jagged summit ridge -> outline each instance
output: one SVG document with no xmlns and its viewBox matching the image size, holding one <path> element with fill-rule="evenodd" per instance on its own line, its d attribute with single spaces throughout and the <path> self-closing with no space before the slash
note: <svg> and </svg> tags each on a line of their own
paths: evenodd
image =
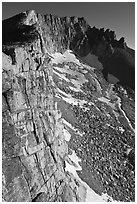
<svg viewBox="0 0 137 204">
<path fill-rule="evenodd" d="M 78 23 L 82 22 L 80 23 L 84 22 L 87 23 L 84 17 L 70 16 L 71 17 L 63 16 L 65 17 L 60 17 L 54 14 L 55 15 L 51 14 L 48 14 L 42 15 L 35 12 L 37 11 L 33 10 L 29 10 L 22 13 L 25 13 L 26 17 L 26 19 L 30 20 L 28 19 L 30 19 L 35 22 L 36 17 L 43 16 L 45 17 L 45 21 L 47 18 L 50 22 L 51 20 L 51 24 L 54 20 L 57 21 L 54 19 L 60 19 L 60 23 L 61 21 L 62 20 L 63 20 L 67 19 L 67 22 L 71 21 L 73 23 Z"/>
<path fill-rule="evenodd" d="M 80 46 L 80 41 L 82 41 L 84 37 L 88 38 L 89 43 L 91 47 L 93 47 L 93 39 L 94 41 L 94 43 L 98 43 L 95 41 L 99 40 L 103 40 L 101 39 L 104 38 L 108 41 L 114 41 L 116 40 L 116 36 L 114 32 L 115 31 L 109 31 L 109 29 L 108 28 L 105 32 L 103 28 L 99 29 L 98 29 L 94 26 L 95 27 L 91 28 L 83 17 L 80 18 L 75 16 L 69 17 L 60 17 L 53 15 L 49 14 L 45 15 L 37 14 L 34 9 L 29 11 L 26 11 L 9 19 L 3 21 L 3 28 L 4 30 L 4 25 L 10 23 L 10 25 L 13 21 L 14 25 L 14 29 L 20 28 L 18 27 L 22 25 L 34 26 L 35 25 L 36 27 L 41 26 L 41 27 L 46 26 L 51 32 L 55 31 L 55 35 L 53 32 L 54 36 L 52 37 L 55 37 L 57 33 L 62 34 L 62 38 L 66 38 L 64 37 L 67 36 L 71 42 L 75 39 L 72 38 L 75 38 L 76 44 L 74 44 L 74 46 L 72 42 L 72 49 L 74 49 L 77 45 L 77 47 Z M 93 38 L 92 43 L 91 42 L 90 35 L 92 35 L 91 37 L 95 38 L 94 40 Z M 123 42 L 124 41 L 123 37 L 119 42 Z"/>
<path fill-rule="evenodd" d="M 30 43 L 39 38 L 40 39 L 44 49 L 46 49 L 46 52 L 51 53 L 59 52 L 64 53 L 68 49 L 72 50 L 77 56 L 81 57 L 84 61 L 92 66 L 92 57 L 94 54 L 103 65 L 103 74 L 106 80 L 108 80 L 108 74 L 112 74 L 124 85 L 126 85 L 133 89 L 134 89 L 135 79 L 135 61 L 134 50 L 130 49 L 127 45 L 123 37 L 117 41 L 115 32 L 108 29 L 104 30 L 104 28 L 99 29 L 95 27 L 90 27 L 84 18 L 72 17 L 60 17 L 49 14 L 45 15 L 37 14 L 34 10 L 30 10 L 19 14 L 9 19 L 3 21 L 3 45 L 8 44 L 18 44 L 22 45 L 26 43 Z"/>
<path fill-rule="evenodd" d="M 36 23 L 37 23 L 38 19 L 37 18 L 37 12 L 36 14 L 35 10 L 31 10 L 24 12 L 26 14 L 26 18 L 24 22 L 24 24 L 32 26 L 30 25 L 32 25 Z"/>
</svg>

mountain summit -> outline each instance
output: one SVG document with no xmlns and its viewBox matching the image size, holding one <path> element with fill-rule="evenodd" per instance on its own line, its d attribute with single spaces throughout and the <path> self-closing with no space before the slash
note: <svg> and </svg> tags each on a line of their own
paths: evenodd
<svg viewBox="0 0 137 204">
<path fill-rule="evenodd" d="M 93 66 L 92 61 L 93 55 L 95 55 L 103 65 L 103 72 L 104 76 L 107 80 L 111 82 L 111 77 L 107 76 L 110 74 L 117 78 L 118 81 L 123 85 L 129 86 L 130 88 L 134 89 L 135 85 L 135 69 L 134 50 L 130 49 L 127 45 L 123 37 L 117 41 L 115 32 L 108 29 L 104 31 L 104 28 L 98 29 L 95 27 L 92 28 L 89 26 L 84 18 L 72 17 L 59 17 L 51 15 L 51 14 L 43 16 L 39 14 L 32 10 L 20 14 L 9 19 L 3 21 L 3 44 L 10 42 L 20 42 L 22 43 L 27 41 L 30 42 L 34 39 L 42 37 L 43 41 L 46 46 L 48 51 L 52 53 L 56 51 L 63 52 L 67 49 L 71 49 L 76 54 L 81 57 L 83 57 L 85 62 L 92 66 Z"/>
<path fill-rule="evenodd" d="M 135 117 L 134 113 L 135 105 L 134 95 L 135 83 L 135 75 L 134 50 L 130 49 L 123 38 L 117 40 L 115 32 L 108 29 L 92 27 L 90 27 L 84 18 L 74 17 L 60 17 L 49 14 L 45 15 L 37 14 L 33 9 L 19 14 L 2 22 L 3 61 L 2 84 L 2 121 L 3 163 L 2 167 L 3 173 L 3 201 L 12 202 L 63 202 L 128 201 L 135 201 L 135 136 L 134 132 L 135 122 Z"/>
</svg>

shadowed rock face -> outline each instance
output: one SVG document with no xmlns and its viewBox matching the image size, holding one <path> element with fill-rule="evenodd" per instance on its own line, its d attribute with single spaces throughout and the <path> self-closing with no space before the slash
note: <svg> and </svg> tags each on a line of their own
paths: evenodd
<svg viewBox="0 0 137 204">
<path fill-rule="evenodd" d="M 134 128 L 134 50 L 128 48 L 122 37 L 118 42 L 113 31 L 95 28 L 91 28 L 87 23 L 84 18 L 72 17 L 59 17 L 51 15 L 41 15 L 32 10 L 25 12 L 3 21 L 2 26 L 3 37 L 2 88 L 2 122 L 3 164 L 2 168 L 3 172 L 3 201 L 14 202 L 59 202 L 108 201 L 112 200 L 121 201 L 134 201 Z M 132 150 L 126 159 L 124 155 L 127 149 Z M 115 86 L 110 83 L 120 83 Z"/>
<path fill-rule="evenodd" d="M 135 88 L 135 63 L 134 59 L 126 49 L 119 48 L 115 48 L 114 51 L 114 52 L 104 63 L 104 65 L 105 69 L 103 70 L 106 74 L 108 73 L 112 74 L 118 78 L 120 82 L 120 84 L 125 85 L 129 87 L 134 90 Z"/>
</svg>

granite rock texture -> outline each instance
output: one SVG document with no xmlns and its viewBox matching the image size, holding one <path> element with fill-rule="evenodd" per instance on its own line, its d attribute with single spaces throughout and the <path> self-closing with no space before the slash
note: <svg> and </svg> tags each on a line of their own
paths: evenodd
<svg viewBox="0 0 137 204">
<path fill-rule="evenodd" d="M 39 201 L 43 202 L 50 201 L 76 201 L 76 197 L 72 189 L 69 184 L 69 176 L 67 176 L 64 167 L 64 162 L 68 149 L 63 133 L 63 126 L 61 118 L 61 113 L 57 107 L 57 102 L 54 101 L 54 90 L 52 78 L 52 67 L 50 67 L 41 46 L 40 38 L 29 45 L 22 47 L 18 47 L 14 48 L 14 60 L 9 56 L 3 53 L 2 102 L 2 108 L 3 120 L 2 122 L 3 136 L 3 197 L 4 201 L 13 202 L 24 202 Z"/>
</svg>

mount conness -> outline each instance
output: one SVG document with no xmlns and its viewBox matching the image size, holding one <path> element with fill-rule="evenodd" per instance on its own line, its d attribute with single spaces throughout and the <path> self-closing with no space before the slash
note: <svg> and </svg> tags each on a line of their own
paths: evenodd
<svg viewBox="0 0 137 204">
<path fill-rule="evenodd" d="M 135 201 L 135 86 L 135 51 L 128 47 L 123 37 L 118 41 L 114 31 L 101 29 L 89 26 L 84 18 L 72 17 L 58 17 L 50 14 L 46 15 L 37 14 L 33 9 L 19 14 L 3 21 L 2 24 L 2 66 L 2 185 L 3 201 L 10 202 L 69 202 L 122 201 L 131 202 Z"/>
</svg>

